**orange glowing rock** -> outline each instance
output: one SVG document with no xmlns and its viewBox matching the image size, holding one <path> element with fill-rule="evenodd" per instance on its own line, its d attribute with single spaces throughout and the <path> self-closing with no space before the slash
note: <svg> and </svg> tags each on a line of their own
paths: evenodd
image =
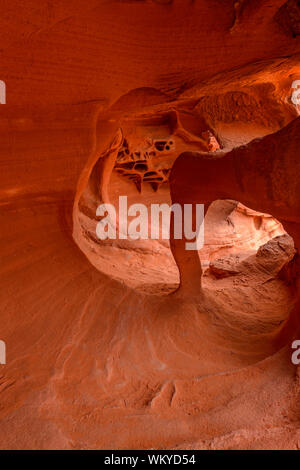
<svg viewBox="0 0 300 470">
<path fill-rule="evenodd" d="M 0 344 L 6 348 L 6 364 L 0 357 L 0 448 L 9 449 L 295 449 L 299 447 L 299 366 L 292 362 L 292 341 L 299 338 L 299 274 L 300 214 L 299 185 L 300 107 L 292 98 L 300 72 L 299 19 L 295 1 L 223 2 L 178 0 L 41 2 L 38 9 L 34 0 L 24 3 L 11 0 L 3 10 L 0 20 L 1 56 L 1 80 L 6 84 L 6 104 L 0 104 L 1 166 L 0 178 L 1 232 Z M 129 204 L 205 203 L 205 245 L 198 253 L 183 249 L 184 240 L 99 240 L 96 235 L 97 207 L 104 202 L 115 204 L 120 195 L 127 195 Z"/>
</svg>

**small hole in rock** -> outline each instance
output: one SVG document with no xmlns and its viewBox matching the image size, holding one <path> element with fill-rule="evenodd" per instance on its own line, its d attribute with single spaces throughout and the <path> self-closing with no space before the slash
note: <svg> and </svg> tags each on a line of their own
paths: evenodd
<svg viewBox="0 0 300 470">
<path fill-rule="evenodd" d="M 163 151 L 165 147 L 166 141 L 157 141 L 156 143 L 155 141 L 155 146 L 157 150 L 162 151 Z"/>
<path fill-rule="evenodd" d="M 148 169 L 147 165 L 142 163 L 137 163 L 139 164 L 136 164 L 134 168 L 137 170 L 144 171 L 146 171 Z"/>
</svg>

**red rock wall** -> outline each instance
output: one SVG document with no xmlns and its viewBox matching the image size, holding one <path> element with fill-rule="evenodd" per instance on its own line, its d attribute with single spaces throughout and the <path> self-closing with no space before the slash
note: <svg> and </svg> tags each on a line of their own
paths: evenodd
<svg viewBox="0 0 300 470">
<path fill-rule="evenodd" d="M 0 339 L 6 342 L 7 362 L 0 365 L 0 448 L 5 449 L 299 449 L 299 368 L 291 362 L 291 341 L 299 335 L 299 266 L 293 243 L 299 248 L 299 107 L 291 102 L 292 83 L 300 78 L 300 50 L 296 2 L 280 0 L 222 1 L 218 0 L 130 1 L 6 1 L 1 10 L 0 29 L 1 77 L 7 87 L 6 105 L 0 105 L 0 204 L 1 232 Z M 116 202 L 119 195 L 127 195 L 130 203 L 199 202 L 207 204 L 205 245 L 201 251 L 188 253 L 164 240 L 100 242 L 95 238 L 96 206 L 103 201 Z"/>
</svg>

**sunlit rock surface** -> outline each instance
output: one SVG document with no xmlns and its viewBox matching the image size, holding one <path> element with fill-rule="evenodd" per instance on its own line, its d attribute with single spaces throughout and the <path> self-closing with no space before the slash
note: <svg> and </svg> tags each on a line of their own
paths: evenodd
<svg viewBox="0 0 300 470">
<path fill-rule="evenodd" d="M 300 79 L 299 2 L 279 0 L 245 1 L 98 1 L 46 2 L 8 2 L 1 15 L 1 77 L 7 85 L 7 105 L 0 105 L 1 305 L 0 339 L 7 345 L 7 363 L 0 365 L 0 447 L 4 449 L 298 449 L 300 444 L 299 415 L 299 368 L 291 363 L 291 343 L 299 334 L 299 265 L 297 251 L 300 245 L 299 214 L 299 107 L 292 102 L 293 82 Z M 96 236 L 96 207 L 103 202 L 117 203 L 120 195 L 126 195 L 130 204 L 196 200 L 206 204 L 205 246 L 191 258 L 170 240 L 98 240 Z"/>
</svg>

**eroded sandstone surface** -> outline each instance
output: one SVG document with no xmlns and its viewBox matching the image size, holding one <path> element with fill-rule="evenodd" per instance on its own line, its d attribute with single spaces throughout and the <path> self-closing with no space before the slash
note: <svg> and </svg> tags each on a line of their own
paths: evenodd
<svg viewBox="0 0 300 470">
<path fill-rule="evenodd" d="M 0 364 L 0 448 L 12 449 L 300 449 L 299 367 L 291 362 L 293 339 L 300 339 L 299 317 L 300 179 L 300 106 L 292 99 L 295 81 L 300 80 L 299 3 L 293 0 L 194 1 L 180 0 L 38 2 L 31 1 L 24 3 L 9 1 L 1 15 L 1 78 L 7 85 L 7 104 L 0 106 L 1 158 L 1 239 L 0 338 L 7 346 L 6 364 Z M 130 204 L 205 203 L 205 244 L 200 251 L 187 252 L 183 247 L 185 240 L 166 239 L 124 240 L 99 240 L 96 235 L 97 208 L 102 202 L 117 205 L 119 197 L 126 195 Z"/>
</svg>

